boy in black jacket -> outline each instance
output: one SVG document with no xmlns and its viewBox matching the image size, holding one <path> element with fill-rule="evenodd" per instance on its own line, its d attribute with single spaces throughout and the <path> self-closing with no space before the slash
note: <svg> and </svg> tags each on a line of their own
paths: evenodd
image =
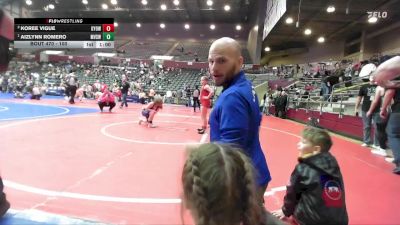
<svg viewBox="0 0 400 225">
<path fill-rule="evenodd" d="M 302 132 L 302 138 L 298 145 L 299 154 L 298 163 L 291 175 L 290 182 L 287 187 L 287 191 L 284 200 L 284 204 L 281 210 L 272 213 L 280 219 L 287 217 L 293 216 L 294 221 L 300 225 L 315 225 L 319 224 L 330 225 L 348 225 L 348 218 L 345 201 L 345 193 L 342 175 L 338 164 L 334 156 L 329 153 L 332 143 L 330 136 L 327 132 L 318 128 L 308 127 Z"/>
</svg>

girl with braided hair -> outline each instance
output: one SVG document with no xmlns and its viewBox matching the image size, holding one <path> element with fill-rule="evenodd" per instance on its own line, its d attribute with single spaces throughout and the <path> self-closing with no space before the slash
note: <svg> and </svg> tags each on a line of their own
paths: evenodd
<svg viewBox="0 0 400 225">
<path fill-rule="evenodd" d="M 182 176 L 182 181 L 184 193 L 183 200 L 186 208 L 190 210 L 196 225 L 262 225 L 283 224 L 266 211 L 259 202 L 259 197 L 257 196 L 254 169 L 249 158 L 239 149 L 230 145 L 226 145 L 211 143 L 207 143 L 199 146 L 192 150 L 189 155 L 184 166 Z"/>
</svg>

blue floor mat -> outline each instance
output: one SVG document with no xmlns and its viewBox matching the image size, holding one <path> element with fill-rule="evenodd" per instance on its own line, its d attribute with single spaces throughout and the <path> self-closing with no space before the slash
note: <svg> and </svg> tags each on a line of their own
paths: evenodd
<svg viewBox="0 0 400 225">
<path fill-rule="evenodd" d="M 4 217 L 0 219 L 0 225 L 49 225 L 62 224 L 67 225 L 65 224 L 72 225 L 106 225 L 102 223 L 74 218 L 72 218 L 65 216 L 44 212 L 37 210 L 27 210 L 21 211 L 13 210 L 9 210 Z"/>
<path fill-rule="evenodd" d="M 12 93 L 0 93 L 0 99 L 14 99 L 14 94 Z M 44 99 L 62 99 L 65 97 L 63 96 L 57 96 L 45 95 L 41 97 Z M 23 99 L 30 99 L 30 94 L 26 94 Z"/>
<path fill-rule="evenodd" d="M 90 108 L 86 108 L 65 106 L 43 105 L 24 103 L 1 102 L 0 105 L 0 121 L 7 121 L 28 119 L 32 119 L 48 117 L 73 115 L 77 114 L 98 112 L 98 109 Z"/>
</svg>

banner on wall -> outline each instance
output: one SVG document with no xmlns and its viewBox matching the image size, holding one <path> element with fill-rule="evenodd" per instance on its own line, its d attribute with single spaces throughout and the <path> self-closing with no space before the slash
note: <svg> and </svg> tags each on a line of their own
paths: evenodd
<svg viewBox="0 0 400 225">
<path fill-rule="evenodd" d="M 268 0 L 267 4 L 265 22 L 264 20 L 263 40 L 265 39 L 279 20 L 284 14 L 286 11 L 286 0 Z"/>
</svg>

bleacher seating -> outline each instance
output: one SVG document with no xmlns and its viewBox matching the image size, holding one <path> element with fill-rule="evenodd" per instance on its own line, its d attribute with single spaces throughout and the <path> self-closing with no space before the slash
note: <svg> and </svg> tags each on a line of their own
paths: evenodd
<svg viewBox="0 0 400 225">
<path fill-rule="evenodd" d="M 157 80 L 153 84 L 148 87 L 144 88 L 149 90 L 151 88 L 155 89 L 158 93 L 163 94 L 168 90 L 173 91 L 180 91 L 184 90 L 184 87 L 190 87 L 190 89 L 193 89 L 196 85 L 200 86 L 200 78 L 204 75 L 200 70 L 196 70 L 182 69 L 180 73 L 179 70 L 172 71 L 164 75 L 162 79 L 155 79 Z"/>
<path fill-rule="evenodd" d="M 158 41 L 160 40 L 154 41 L 147 40 L 145 41 L 138 40 L 134 40 L 129 43 L 124 45 L 117 50 L 121 51 L 125 51 L 125 57 L 130 57 L 140 59 L 148 59 L 153 55 L 165 55 L 168 51 L 175 43 L 176 42 L 164 41 Z"/>
<path fill-rule="evenodd" d="M 174 58 L 175 60 L 180 61 L 196 61 L 196 59 L 200 62 L 206 62 L 208 61 L 208 57 L 209 49 L 212 43 L 213 42 L 200 42 L 180 41 L 176 46 L 175 50 L 170 54 L 175 57 Z M 252 62 L 248 51 L 244 43 L 241 43 L 242 47 L 242 52 L 241 52 L 244 59 L 244 63 L 247 64 L 251 64 Z"/>
<path fill-rule="evenodd" d="M 196 57 L 200 62 L 204 62 L 208 60 L 208 51 L 211 44 L 210 42 L 179 42 L 179 43 L 175 49 L 172 53 L 172 56 L 173 54 L 175 60 L 180 61 L 196 61 Z"/>
</svg>

